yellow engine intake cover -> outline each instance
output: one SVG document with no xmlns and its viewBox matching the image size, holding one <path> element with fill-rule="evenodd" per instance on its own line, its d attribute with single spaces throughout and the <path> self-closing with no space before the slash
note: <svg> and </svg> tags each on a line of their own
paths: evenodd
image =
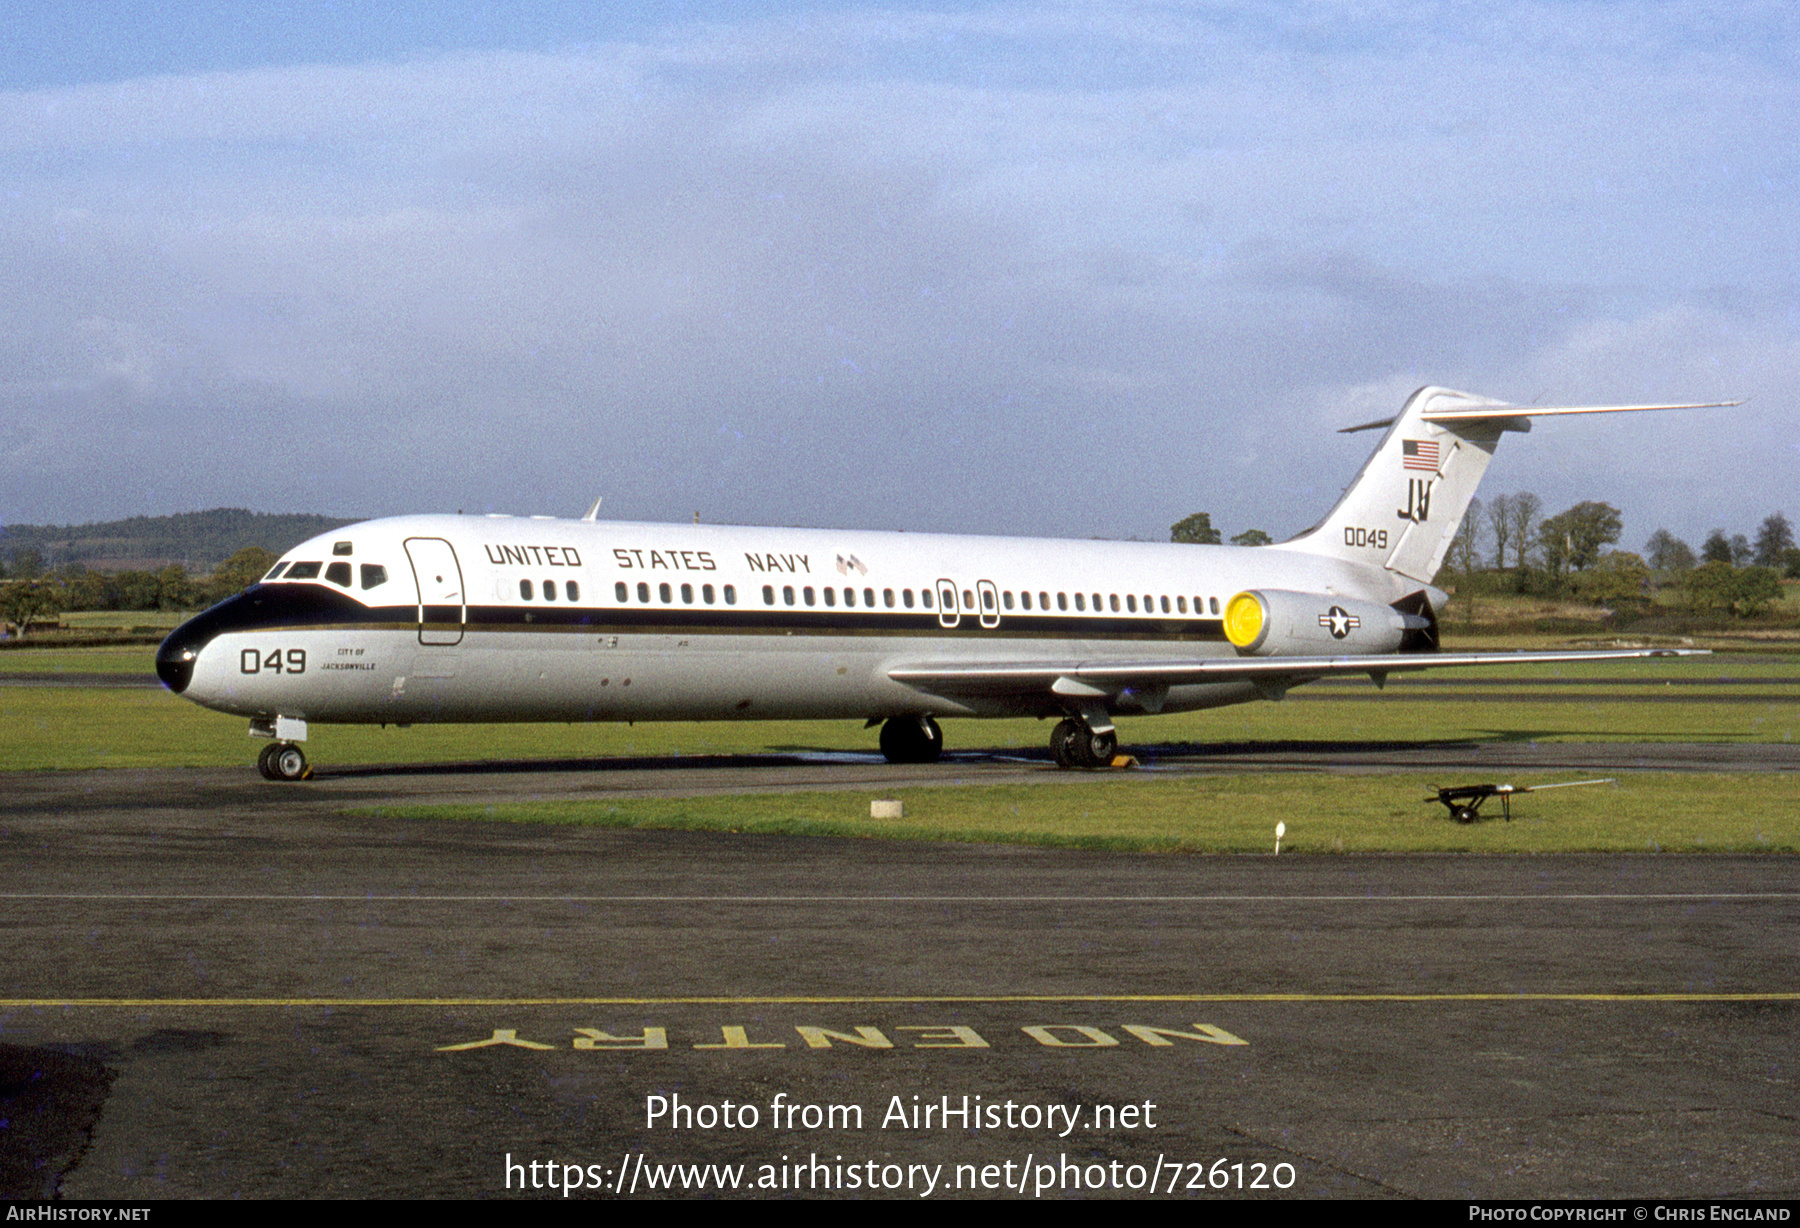
<svg viewBox="0 0 1800 1228">
<path fill-rule="evenodd" d="M 1242 592 L 1230 599 L 1225 610 L 1224 627 L 1228 640 L 1239 649 L 1249 649 L 1257 642 L 1264 628 L 1265 615 L 1262 601 L 1253 592 Z"/>
</svg>

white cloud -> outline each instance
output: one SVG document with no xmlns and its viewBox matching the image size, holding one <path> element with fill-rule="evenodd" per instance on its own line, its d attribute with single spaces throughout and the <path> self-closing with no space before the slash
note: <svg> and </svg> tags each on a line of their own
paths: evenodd
<svg viewBox="0 0 1800 1228">
<path fill-rule="evenodd" d="M 1744 8 L 1723 28 L 1700 7 L 1211 6 L 1031 6 L 961 15 L 853 11 L 690 29 L 560 53 L 464 53 L 399 63 L 301 66 L 0 95 L 0 417 L 34 427 L 0 437 L 0 517 L 43 522 L 228 503 L 369 513 L 450 507 L 573 512 L 604 490 L 609 514 L 1147 536 L 1202 506 L 1222 525 L 1293 532 L 1318 517 L 1362 460 L 1363 440 L 1326 429 L 1390 413 L 1414 386 L 1434 381 L 1519 400 L 1756 396 L 1736 458 L 1706 457 L 1685 424 L 1508 441 L 1493 480 L 1575 502 L 1609 481 L 1632 518 L 1752 524 L 1780 501 L 1783 478 L 1756 465 L 1792 446 L 1795 100 L 1786 10 Z M 1700 490 L 1723 462 L 1741 466 L 1705 510 L 1680 511 L 1672 491 Z"/>
</svg>

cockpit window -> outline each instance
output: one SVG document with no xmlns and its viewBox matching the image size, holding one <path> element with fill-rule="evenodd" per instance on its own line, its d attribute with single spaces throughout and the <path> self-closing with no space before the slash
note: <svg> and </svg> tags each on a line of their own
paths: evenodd
<svg viewBox="0 0 1800 1228">
<path fill-rule="evenodd" d="M 288 565 L 286 562 L 278 562 L 263 578 L 264 581 L 268 581 L 273 580 L 279 577 Z"/>
<path fill-rule="evenodd" d="M 322 568 L 322 563 L 315 561 L 308 562 L 297 562 L 291 565 L 285 577 L 290 580 L 311 579 L 318 577 Z"/>
<path fill-rule="evenodd" d="M 346 588 L 352 587 L 352 569 L 349 563 L 338 561 L 330 564 L 325 570 L 325 578 L 331 582 Z"/>
<path fill-rule="evenodd" d="M 348 541 L 340 541 L 333 544 L 333 556 L 349 556 L 353 554 L 353 543 Z"/>
<path fill-rule="evenodd" d="M 386 582 L 388 578 L 385 566 L 376 564 L 362 564 L 360 568 L 362 589 L 367 590 L 374 588 Z"/>
</svg>

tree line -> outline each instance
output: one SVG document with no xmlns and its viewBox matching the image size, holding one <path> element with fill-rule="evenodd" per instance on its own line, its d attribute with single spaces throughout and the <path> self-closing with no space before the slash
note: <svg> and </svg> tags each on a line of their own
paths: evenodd
<svg viewBox="0 0 1800 1228">
<path fill-rule="evenodd" d="M 123 611 L 188 610 L 208 606 L 254 583 L 278 558 L 266 543 L 282 549 L 345 524 L 349 520 L 310 514 L 273 514 L 223 508 L 202 512 L 147 516 L 75 526 L 13 524 L 0 530 L 0 622 L 21 629 L 36 621 L 53 621 L 64 611 Z M 153 566 L 122 569 L 95 567 L 89 563 L 126 560 L 155 561 Z"/>
<path fill-rule="evenodd" d="M 15 576 L 0 581 L 0 621 L 22 633 L 31 623 L 55 621 L 64 611 L 186 611 L 211 605 L 257 582 L 274 564 L 279 556 L 259 546 L 243 547 L 207 576 L 192 576 L 181 564 L 170 564 L 153 571 L 127 571 L 111 574 L 91 570 L 79 563 L 69 563 L 53 572 L 44 572 L 29 553 L 14 562 Z"/>
<path fill-rule="evenodd" d="M 1460 525 L 1446 561 L 1449 572 L 1477 587 L 1568 597 L 1614 608 L 1648 605 L 1657 589 L 1676 585 L 1690 609 L 1746 617 L 1762 613 L 1782 597 L 1781 578 L 1800 578 L 1800 552 L 1792 525 L 1780 510 L 1764 519 L 1753 538 L 1714 529 L 1698 552 L 1662 527 L 1649 538 L 1642 554 L 1612 549 L 1622 535 L 1622 512 L 1605 502 L 1585 501 L 1546 517 L 1540 497 L 1528 491 L 1473 500 Z M 1222 533 L 1213 527 L 1209 513 L 1196 512 L 1171 526 L 1170 541 L 1200 544 L 1222 544 Z M 1266 545 L 1272 539 L 1254 528 L 1230 539 L 1236 545 Z"/>
<path fill-rule="evenodd" d="M 258 513 L 243 509 L 221 508 L 206 511 L 159 516 L 140 516 L 114 521 L 75 525 L 9 524 L 0 529 L 0 578 L 26 578 L 77 563 L 103 570 L 116 570 L 110 563 L 180 562 L 196 573 L 210 570 L 247 547 L 271 547 L 278 550 L 351 522 L 345 519 L 312 514 Z"/>
<path fill-rule="evenodd" d="M 1587 500 L 1553 516 L 1544 516 L 1542 501 L 1529 491 L 1474 501 L 1458 530 L 1447 563 L 1461 579 L 1503 584 L 1514 591 L 1565 596 L 1615 608 L 1648 603 L 1658 588 L 1677 587 L 1690 609 L 1747 617 L 1758 615 L 1782 598 L 1781 578 L 1800 578 L 1800 553 L 1792 525 L 1781 511 L 1772 512 L 1760 525 L 1754 538 L 1713 529 L 1698 553 L 1664 527 L 1655 530 L 1640 553 L 1610 549 L 1622 536 L 1622 516 L 1616 506 Z"/>
<path fill-rule="evenodd" d="M 1196 512 L 1171 526 L 1170 540 L 1177 543 L 1196 544 L 1223 544 L 1222 532 L 1212 526 L 1210 514 L 1205 512 Z M 1252 528 L 1231 537 L 1231 544 L 1239 546 L 1259 546 L 1273 544 L 1273 539 L 1264 530 Z"/>
</svg>

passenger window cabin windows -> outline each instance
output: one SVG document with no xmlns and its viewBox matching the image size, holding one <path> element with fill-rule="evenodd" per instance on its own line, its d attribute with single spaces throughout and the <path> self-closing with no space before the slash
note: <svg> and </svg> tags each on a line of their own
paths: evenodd
<svg viewBox="0 0 1800 1228">
<path fill-rule="evenodd" d="M 735 605 L 736 599 L 736 591 L 734 585 L 725 585 L 723 589 L 724 600 L 727 605 Z"/>
<path fill-rule="evenodd" d="M 693 604 L 694 592 L 691 583 L 684 583 L 680 586 L 681 598 L 683 604 Z"/>
<path fill-rule="evenodd" d="M 1162 612 L 1165 614 L 1171 612 L 1170 599 L 1165 595 L 1160 598 Z"/>
<path fill-rule="evenodd" d="M 1215 615 L 1219 614 L 1219 602 L 1217 597 L 1212 597 L 1210 600 L 1211 613 Z"/>
<path fill-rule="evenodd" d="M 1128 594 L 1126 597 L 1126 603 L 1128 612 L 1133 613 L 1137 613 L 1137 603 L 1135 595 Z M 1115 596 L 1114 600 L 1116 609 L 1117 598 Z"/>
<path fill-rule="evenodd" d="M 1083 594 L 1078 592 L 1074 596 L 1075 607 L 1077 611 L 1085 612 L 1085 599 Z"/>
<path fill-rule="evenodd" d="M 1068 608 L 1067 593 L 1059 592 L 1057 596 L 1057 608 L 1062 611 L 1066 611 Z"/>
<path fill-rule="evenodd" d="M 714 588 L 710 583 L 702 586 L 701 593 L 702 599 L 705 604 L 710 605 L 715 604 L 715 592 Z"/>
<path fill-rule="evenodd" d="M 627 601 L 629 589 L 625 582 L 621 581 L 615 583 L 615 595 L 618 602 L 623 603 Z"/>
<path fill-rule="evenodd" d="M 340 562 L 332 562 L 325 570 L 325 578 L 329 581 L 347 589 L 352 587 L 352 571 L 350 563 Z"/>
<path fill-rule="evenodd" d="M 555 582 L 551 580 L 547 580 L 542 583 L 543 597 L 545 601 L 552 601 L 556 600 L 556 589 Z"/>
<path fill-rule="evenodd" d="M 890 609 L 895 607 L 896 603 L 895 589 L 887 588 L 883 590 L 883 598 L 885 606 Z"/>
<path fill-rule="evenodd" d="M 904 608 L 909 609 L 913 608 L 914 604 L 914 596 L 913 591 L 909 588 L 904 588 L 901 595 Z"/>
<path fill-rule="evenodd" d="M 791 586 L 784 586 L 782 591 L 785 604 L 792 607 L 795 603 L 795 589 Z"/>
<path fill-rule="evenodd" d="M 864 605 L 868 608 L 874 608 L 876 604 L 874 592 L 873 588 L 864 588 L 863 593 Z"/>
<path fill-rule="evenodd" d="M 1187 612 L 1187 601 L 1185 596 L 1178 595 L 1176 599 L 1177 612 L 1185 615 Z"/>
<path fill-rule="evenodd" d="M 650 600 L 650 590 L 647 582 L 639 582 L 637 586 L 638 600 L 642 603 L 648 603 Z"/>
<path fill-rule="evenodd" d="M 1111 606 L 1112 612 L 1120 612 L 1120 602 L 1118 594 L 1111 594 Z"/>
<path fill-rule="evenodd" d="M 579 587 L 577 583 L 573 581 L 565 581 L 565 595 L 570 602 L 574 602 L 579 600 Z"/>
<path fill-rule="evenodd" d="M 766 605 L 774 605 L 774 591 L 773 586 L 765 585 L 762 590 L 763 599 Z"/>
<path fill-rule="evenodd" d="M 361 588 L 366 591 L 386 583 L 388 577 L 385 566 L 377 564 L 362 564 L 360 568 Z"/>
<path fill-rule="evenodd" d="M 835 590 L 827 586 L 823 591 L 825 605 L 835 607 L 836 603 L 835 596 Z"/>
<path fill-rule="evenodd" d="M 668 582 L 663 582 L 658 585 L 658 594 L 662 603 L 667 604 L 671 603 L 673 598 L 671 586 Z"/>
<path fill-rule="evenodd" d="M 1049 594 L 1044 591 L 1040 591 L 1039 595 L 1039 608 L 1046 611 L 1050 610 L 1050 603 Z"/>
<path fill-rule="evenodd" d="M 923 608 L 928 609 L 932 609 L 934 600 L 933 590 L 929 589 L 920 590 L 920 598 Z"/>
<path fill-rule="evenodd" d="M 1002 603 L 1005 609 L 1010 610 L 1014 608 L 1014 600 L 1012 591 L 1008 590 L 1002 593 Z M 1029 600 L 1028 593 L 1025 598 Z"/>
<path fill-rule="evenodd" d="M 981 594 L 981 602 L 983 609 L 992 612 L 995 608 L 995 600 L 993 590 L 983 590 Z"/>
<path fill-rule="evenodd" d="M 969 611 L 974 611 L 976 606 L 973 594 L 970 590 L 962 590 L 962 609 Z"/>
<path fill-rule="evenodd" d="M 520 597 L 525 600 L 531 600 L 533 597 L 533 584 L 531 580 L 522 578 L 519 582 L 519 589 Z"/>
<path fill-rule="evenodd" d="M 802 594 L 805 605 L 810 607 L 815 605 L 815 589 L 811 586 L 804 586 L 802 590 Z"/>
</svg>

